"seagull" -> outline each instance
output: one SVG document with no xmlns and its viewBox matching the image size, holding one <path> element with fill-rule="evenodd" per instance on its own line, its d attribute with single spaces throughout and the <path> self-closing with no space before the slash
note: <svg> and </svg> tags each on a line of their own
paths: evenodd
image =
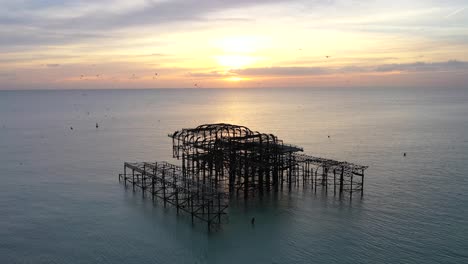
<svg viewBox="0 0 468 264">
<path fill-rule="evenodd" d="M 327 55 L 328 56 L 325 56 L 327 59 L 331 57 Z"/>
<path fill-rule="evenodd" d="M 73 127 L 70 127 L 70 130 L 73 130 Z"/>
</svg>

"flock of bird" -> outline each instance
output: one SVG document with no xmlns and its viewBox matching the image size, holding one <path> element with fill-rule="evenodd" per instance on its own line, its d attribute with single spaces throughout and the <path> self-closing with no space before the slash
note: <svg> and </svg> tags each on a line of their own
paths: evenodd
<svg viewBox="0 0 468 264">
<path fill-rule="evenodd" d="M 158 78 L 159 75 L 156 71 L 152 77 L 153 80 Z M 138 77 L 133 73 L 131 77 L 128 78 L 130 79 L 136 79 L 140 78 Z M 81 76 L 80 74 L 80 79 L 83 80 L 86 78 L 86 75 L 82 74 Z M 198 83 L 194 83 L 194 87 L 200 88 L 200 87 Z M 96 78 L 100 78 L 101 76 L 101 74 L 96 74 L 95 76 Z M 331 56 L 327 55 L 324 57 L 327 59 L 331 58 Z M 297 50 L 301 51 L 304 49 L 300 48 Z M 94 64 L 91 66 L 95 66 L 95 64 Z"/>
<path fill-rule="evenodd" d="M 136 79 L 140 78 L 138 77 L 134 74 L 133 73 L 131 77 L 128 78 L 131 79 Z M 82 80 L 86 78 L 87 76 L 87 75 L 81 74 L 80 76 L 80 80 L 81 78 Z M 158 75 L 158 73 L 155 73 L 153 77 L 153 79 L 156 79 Z M 101 74 L 96 74 L 95 76 L 96 78 L 100 78 L 101 76 Z M 94 75 L 88 75 L 89 76 L 95 77 L 94 76 Z"/>
<path fill-rule="evenodd" d="M 97 122 L 95 126 L 96 128 L 97 130 L 99 128 L 99 124 Z M 70 126 L 70 130 L 73 130 L 73 126 Z"/>
<path fill-rule="evenodd" d="M 140 78 L 133 73 L 131 77 L 129 79 L 133 80 L 136 79 Z M 157 79 L 159 76 L 160 75 L 156 72 L 155 71 L 153 78 L 153 80 Z M 86 75 L 82 74 L 80 76 L 80 80 L 86 80 Z M 201 88 L 198 83 L 194 83 L 193 86 L 199 88 Z M 98 78 L 102 75 L 100 74 L 96 74 L 96 78 Z"/>
<path fill-rule="evenodd" d="M 139 79 L 139 77 L 135 74 L 134 73 L 128 78 L 133 80 L 135 79 Z M 152 77 L 153 80 L 157 79 L 159 76 L 160 75 L 156 72 Z M 86 77 L 86 75 L 82 74 L 81 76 L 80 74 L 80 79 L 83 80 L 87 80 Z M 200 88 L 199 84 L 197 83 L 193 83 L 194 87 Z M 101 76 L 101 74 L 96 74 L 95 76 L 96 78 L 100 78 Z"/>
</svg>

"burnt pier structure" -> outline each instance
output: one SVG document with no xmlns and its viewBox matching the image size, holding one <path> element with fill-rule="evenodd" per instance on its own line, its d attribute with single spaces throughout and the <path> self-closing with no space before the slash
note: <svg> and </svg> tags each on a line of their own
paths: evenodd
<svg viewBox="0 0 468 264">
<path fill-rule="evenodd" d="M 246 199 L 252 196 L 285 188 L 303 187 L 310 186 L 315 190 L 319 187 L 342 195 L 345 191 L 351 195 L 355 192 L 363 193 L 364 181 L 364 172 L 367 166 L 306 155 L 301 147 L 285 143 L 276 136 L 272 134 L 261 133 L 242 126 L 221 123 L 201 125 L 195 128 L 182 129 L 169 135 L 173 144 L 173 157 L 181 161 L 181 166 L 170 164 L 166 162 L 152 162 L 124 163 L 124 173 L 119 175 L 119 179 L 125 183 L 142 189 L 143 193 L 149 193 L 153 199 L 161 199 L 166 207 L 167 203 L 177 208 L 177 212 L 182 211 L 191 215 L 192 221 L 197 218 L 206 222 L 209 228 L 213 226 L 220 226 L 227 211 L 229 200 L 234 197 L 242 197 Z"/>
</svg>

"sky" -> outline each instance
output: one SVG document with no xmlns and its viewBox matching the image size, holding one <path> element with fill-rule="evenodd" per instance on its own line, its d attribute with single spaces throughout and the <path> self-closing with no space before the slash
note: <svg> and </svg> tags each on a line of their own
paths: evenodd
<svg viewBox="0 0 468 264">
<path fill-rule="evenodd" d="M 131 0 L 16 0 L 0 0 L 0 90 L 38 89 L 177 88 L 318 87 L 468 87 L 468 0 L 307 0 L 256 0 Z"/>
</svg>

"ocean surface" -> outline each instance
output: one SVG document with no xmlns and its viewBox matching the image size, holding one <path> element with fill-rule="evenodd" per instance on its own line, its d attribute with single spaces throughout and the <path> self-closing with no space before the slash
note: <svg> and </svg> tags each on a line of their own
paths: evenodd
<svg viewBox="0 0 468 264">
<path fill-rule="evenodd" d="M 381 88 L 265 89 L 212 89 L 53 91 L 0 91 L 0 263 L 326 263 L 468 263 L 468 89 L 385 89 Z M 329 192 L 307 190 L 260 197 L 248 202 L 232 201 L 229 211 L 229 222 L 218 231 L 209 233 L 204 223 L 192 225 L 189 216 L 177 216 L 174 209 L 165 208 L 118 182 L 118 174 L 122 172 L 124 161 L 148 161 L 163 160 L 179 164 L 172 156 L 171 141 L 167 134 L 182 128 L 217 122 L 240 124 L 262 132 L 274 133 L 286 142 L 302 146 L 307 154 L 347 161 L 370 166 L 366 173 L 364 195 L 340 199 Z M 257 219 L 254 227 L 249 223 L 252 215 Z"/>
</svg>

